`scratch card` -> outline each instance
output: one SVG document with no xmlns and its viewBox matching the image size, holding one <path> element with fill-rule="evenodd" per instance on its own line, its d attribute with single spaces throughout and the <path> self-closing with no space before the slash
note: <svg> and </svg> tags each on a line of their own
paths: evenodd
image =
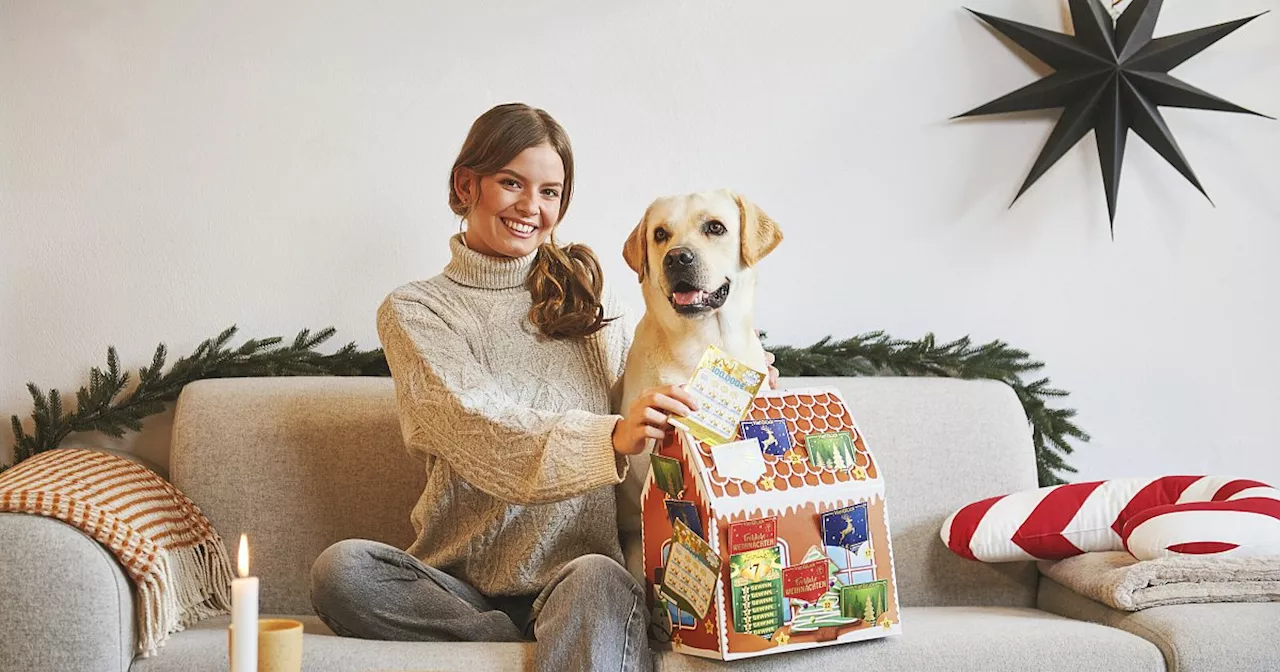
<svg viewBox="0 0 1280 672">
<path fill-rule="evenodd" d="M 731 357 L 712 344 L 705 351 L 686 388 L 699 402 L 699 410 L 687 417 L 670 419 L 671 424 L 686 430 L 702 441 L 714 445 L 733 440 L 737 432 L 738 424 L 746 414 L 755 396 L 765 379 L 765 374 L 750 368 Z"/>
<path fill-rule="evenodd" d="M 681 521 L 700 537 L 705 537 L 699 514 L 693 502 L 680 500 L 673 500 L 667 499 L 665 503 L 669 520 L 673 523 L 677 520 Z"/>
<path fill-rule="evenodd" d="M 730 573 L 731 585 L 740 586 L 761 581 L 781 579 L 783 570 L 779 548 L 775 546 L 731 555 L 730 560 Z"/>
<path fill-rule="evenodd" d="M 703 539 L 695 534 L 678 518 L 674 523 L 671 551 L 668 557 L 661 590 L 662 594 L 676 603 L 682 609 L 703 619 L 707 615 L 720 573 L 721 559 Z"/>
<path fill-rule="evenodd" d="M 758 519 L 735 522 L 728 524 L 729 536 L 728 546 L 730 554 L 737 554 L 753 550 L 772 547 L 777 545 L 777 516 Z"/>
<path fill-rule="evenodd" d="M 682 465 L 679 460 L 661 456 L 656 454 L 651 454 L 651 466 L 656 485 L 671 497 L 676 498 L 683 496 L 684 488 Z"/>
<path fill-rule="evenodd" d="M 875 624 L 886 611 L 888 604 L 888 583 L 887 579 L 883 579 L 847 586 L 840 588 L 840 599 L 842 616 L 863 619 L 865 623 Z"/>
<path fill-rule="evenodd" d="M 784 597 L 797 599 L 809 603 L 813 603 L 829 589 L 830 566 L 830 559 L 824 558 L 785 568 L 782 571 Z"/>
<path fill-rule="evenodd" d="M 742 439 L 749 439 L 756 438 L 759 442 L 763 453 L 779 456 L 783 456 L 793 446 L 785 419 L 773 419 L 771 420 L 744 420 L 739 425 L 739 434 Z"/>
<path fill-rule="evenodd" d="M 735 631 L 768 637 L 783 624 L 784 617 L 782 598 L 782 565 L 779 549 L 775 546 L 732 555 L 730 559 L 730 583 L 732 591 L 733 622 Z"/>
<path fill-rule="evenodd" d="M 830 547 L 853 548 L 869 539 L 868 526 L 867 504 L 863 502 L 851 506 L 826 512 L 821 515 L 821 522 L 824 544 Z"/>
<path fill-rule="evenodd" d="M 809 435 L 805 440 L 805 445 L 809 455 L 810 463 L 816 468 L 824 469 L 847 470 L 856 466 L 855 461 L 856 447 L 852 438 L 846 430 L 834 433 Z"/>
</svg>

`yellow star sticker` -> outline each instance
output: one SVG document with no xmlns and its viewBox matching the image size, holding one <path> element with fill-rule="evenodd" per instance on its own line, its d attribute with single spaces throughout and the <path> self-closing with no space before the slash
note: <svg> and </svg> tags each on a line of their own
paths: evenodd
<svg viewBox="0 0 1280 672">
<path fill-rule="evenodd" d="M 713 621 L 707 620 L 705 623 L 705 630 L 707 634 L 714 634 L 716 629 Z"/>
<path fill-rule="evenodd" d="M 775 637 L 775 641 L 777 646 L 786 646 L 789 642 L 789 634 L 784 632 L 779 634 Z"/>
<path fill-rule="evenodd" d="M 880 619 L 880 624 L 886 631 L 892 628 L 893 623 L 886 614 L 883 614 Z"/>
<path fill-rule="evenodd" d="M 774 480 L 772 476 L 766 476 L 761 478 L 758 484 L 760 488 L 766 491 L 771 491 L 775 489 Z"/>
<path fill-rule="evenodd" d="M 672 642 L 673 646 L 677 648 L 683 645 L 682 639 L 678 633 L 672 637 Z"/>
<path fill-rule="evenodd" d="M 795 450 L 789 450 L 787 454 L 786 458 L 791 464 L 796 465 L 802 464 L 804 460 Z"/>
<path fill-rule="evenodd" d="M 857 466 L 851 471 L 852 477 L 856 480 L 867 480 L 868 475 L 865 469 L 861 466 Z"/>
</svg>

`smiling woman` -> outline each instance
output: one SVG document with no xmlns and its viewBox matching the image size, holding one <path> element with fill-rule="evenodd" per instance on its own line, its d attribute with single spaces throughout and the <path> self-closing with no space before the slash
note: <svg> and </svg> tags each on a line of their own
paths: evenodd
<svg viewBox="0 0 1280 672">
<path fill-rule="evenodd" d="M 587 246 L 557 246 L 552 235 L 566 212 L 573 189 L 573 159 L 566 132 L 544 111 L 511 103 L 486 111 L 473 125 L 450 172 L 450 205 L 466 228 L 448 240 L 452 259 L 438 276 L 403 284 L 388 295 L 377 311 L 378 332 L 396 391 L 397 408 L 406 448 L 423 462 L 426 478 L 422 494 L 409 516 L 417 538 L 407 550 L 362 539 L 346 539 L 326 549 L 313 564 L 311 592 L 315 612 L 337 633 L 373 639 L 432 641 L 536 641 L 534 667 L 538 670 L 586 669 L 649 670 L 645 591 L 622 566 L 614 489 L 628 473 L 628 456 L 643 451 L 646 438 L 662 438 L 669 416 L 689 416 L 698 404 L 678 385 L 650 389 L 622 415 L 618 406 L 622 370 L 632 331 L 615 296 L 605 291 L 597 258 Z"/>
<path fill-rule="evenodd" d="M 554 242 L 553 231 L 566 212 L 573 194 L 574 166 L 572 150 L 567 133 L 547 112 L 518 103 L 495 106 L 475 121 L 451 170 L 449 190 L 450 209 L 466 222 L 465 244 L 468 248 L 492 257 L 520 258 L 538 251 L 525 285 L 534 299 L 528 318 L 544 335 L 554 338 L 571 338 L 589 335 L 603 328 L 613 316 L 604 315 L 602 296 L 602 272 L 596 255 L 585 245 L 571 244 L 562 248 Z"/>
<path fill-rule="evenodd" d="M 469 167 L 461 166 L 454 172 L 455 190 L 468 203 L 463 215 L 467 225 L 466 241 L 469 248 L 490 256 L 521 257 L 533 252 L 549 238 L 561 215 L 561 196 L 565 180 L 562 160 L 551 143 L 544 143 L 523 150 L 505 166 L 492 175 L 479 176 Z"/>
</svg>

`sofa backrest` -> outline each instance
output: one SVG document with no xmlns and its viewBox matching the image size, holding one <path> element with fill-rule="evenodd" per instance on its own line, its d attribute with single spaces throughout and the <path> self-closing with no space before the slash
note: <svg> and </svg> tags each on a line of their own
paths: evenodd
<svg viewBox="0 0 1280 672">
<path fill-rule="evenodd" d="M 839 387 L 885 479 L 886 504 L 890 520 L 893 553 L 901 602 L 907 606 L 956 606 L 961 605 L 1034 606 L 1039 575 L 1032 562 L 985 564 L 960 558 L 944 546 L 939 535 L 944 519 L 963 505 L 993 496 L 1037 487 L 1037 473 L 1029 424 L 1014 391 L 997 381 L 935 378 L 871 377 L 866 378 L 782 379 L 780 388 L 825 385 Z"/>
<path fill-rule="evenodd" d="M 425 468 L 406 453 L 396 414 L 393 385 L 390 378 L 336 377 L 206 379 L 185 386 L 176 405 L 170 461 L 170 480 L 199 506 L 222 537 L 233 559 L 241 532 L 248 535 L 251 574 L 260 577 L 260 608 L 263 613 L 311 614 L 308 585 L 311 562 L 330 544 L 345 538 L 375 539 L 404 549 L 414 540 L 409 514 L 425 483 Z"/>
<path fill-rule="evenodd" d="M 405 548 L 413 541 L 409 514 L 424 484 L 424 466 L 405 452 L 396 415 L 394 388 L 390 378 L 291 377 L 204 380 L 188 385 L 181 394 L 175 414 L 170 476 L 175 485 L 198 503 L 234 555 L 240 533 L 248 534 L 252 573 L 261 579 L 260 609 L 265 613 L 309 613 L 308 580 L 311 563 L 325 547 L 344 538 L 368 538 Z M 1028 422 L 1011 388 L 995 382 L 916 378 L 783 379 L 782 388 L 832 385 L 841 389 L 884 475 L 900 597 L 904 605 L 1033 605 L 1038 576 L 1030 563 L 986 565 L 957 558 L 940 543 L 938 532 L 945 517 L 965 503 L 1037 485 Z"/>
</svg>

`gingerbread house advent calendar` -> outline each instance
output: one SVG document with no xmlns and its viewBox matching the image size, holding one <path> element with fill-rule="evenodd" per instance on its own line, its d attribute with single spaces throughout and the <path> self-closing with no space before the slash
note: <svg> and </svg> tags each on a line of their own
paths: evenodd
<svg viewBox="0 0 1280 672">
<path fill-rule="evenodd" d="M 835 387 L 762 392 L 753 400 L 733 442 L 713 445 L 683 430 L 671 433 L 667 442 L 655 452 L 642 497 L 644 564 L 655 639 L 668 640 L 676 652 L 728 660 L 901 634 L 898 603 L 883 484 L 879 470 L 840 393 Z M 730 464 L 724 454 L 747 449 L 748 468 L 740 461 Z"/>
</svg>

